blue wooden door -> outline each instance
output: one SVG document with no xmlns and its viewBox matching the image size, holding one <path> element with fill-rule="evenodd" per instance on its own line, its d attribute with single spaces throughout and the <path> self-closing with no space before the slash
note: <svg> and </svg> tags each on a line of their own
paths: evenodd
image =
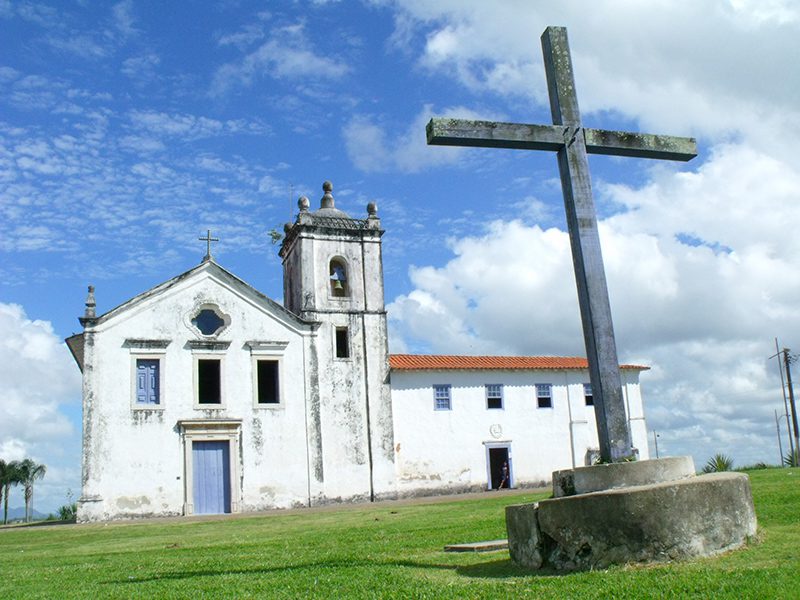
<svg viewBox="0 0 800 600">
<path fill-rule="evenodd" d="M 229 451 L 230 446 L 228 441 L 193 441 L 192 445 L 193 465 L 193 488 L 194 514 L 214 514 L 231 512 L 230 475 Z"/>
<path fill-rule="evenodd" d="M 136 395 L 137 403 L 142 404 L 159 404 L 159 361 L 156 359 L 137 359 L 136 363 L 137 371 Z"/>
</svg>

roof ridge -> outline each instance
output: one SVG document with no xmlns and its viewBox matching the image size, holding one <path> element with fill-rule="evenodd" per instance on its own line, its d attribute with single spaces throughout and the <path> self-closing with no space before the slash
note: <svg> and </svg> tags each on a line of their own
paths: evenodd
<svg viewBox="0 0 800 600">
<path fill-rule="evenodd" d="M 389 355 L 390 368 L 397 370 L 529 370 L 537 369 L 565 370 L 579 370 L 588 369 L 588 362 L 585 357 L 575 356 L 533 355 L 466 355 L 444 354 L 417 354 L 400 353 Z M 622 364 L 619 368 L 635 370 L 649 370 L 649 366 L 626 364 Z"/>
</svg>

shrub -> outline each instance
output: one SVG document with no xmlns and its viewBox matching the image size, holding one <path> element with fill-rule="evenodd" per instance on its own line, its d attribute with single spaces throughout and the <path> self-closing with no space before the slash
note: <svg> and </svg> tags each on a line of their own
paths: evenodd
<svg viewBox="0 0 800 600">
<path fill-rule="evenodd" d="M 58 510 L 58 514 L 61 521 L 71 521 L 76 519 L 77 507 L 76 503 L 62 505 Z"/>
<path fill-rule="evenodd" d="M 729 471 L 733 469 L 733 458 L 724 454 L 718 453 L 709 459 L 703 469 L 703 473 L 707 473 Z"/>
</svg>

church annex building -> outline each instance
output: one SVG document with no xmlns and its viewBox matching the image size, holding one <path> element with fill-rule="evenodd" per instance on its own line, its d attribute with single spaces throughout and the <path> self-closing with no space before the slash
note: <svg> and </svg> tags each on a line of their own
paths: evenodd
<svg viewBox="0 0 800 600">
<path fill-rule="evenodd" d="M 82 488 L 77 510 L 79 521 L 155 516 L 228 513 L 545 484 L 554 470 L 587 464 L 598 444 L 586 359 L 571 357 L 389 355 L 384 301 L 380 219 L 372 202 L 366 219 L 355 219 L 335 208 L 331 185 L 326 181 L 320 209 L 311 212 L 307 198 L 301 198 L 296 223 L 288 224 L 280 252 L 284 270 L 284 304 L 276 303 L 216 263 L 208 252 L 201 264 L 99 316 L 91 288 L 82 322 L 83 331 L 66 340 L 83 374 Z M 621 374 L 630 436 L 642 459 L 649 458 L 639 377 L 642 366 L 622 365 Z"/>
</svg>

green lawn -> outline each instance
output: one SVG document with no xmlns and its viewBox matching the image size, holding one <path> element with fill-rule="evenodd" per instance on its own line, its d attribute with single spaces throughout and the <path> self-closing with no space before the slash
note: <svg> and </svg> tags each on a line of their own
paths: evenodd
<svg viewBox="0 0 800 600">
<path fill-rule="evenodd" d="M 0 598 L 261 597 L 368 597 L 435 598 L 449 597 L 622 598 L 696 597 L 709 598 L 800 598 L 800 469 L 773 469 L 750 472 L 759 524 L 759 542 L 724 556 L 681 564 L 617 567 L 608 570 L 561 575 L 524 572 L 511 563 L 506 552 L 471 554 L 443 553 L 444 544 L 505 538 L 503 505 L 536 499 L 532 495 L 486 493 L 485 498 L 426 504 L 346 507 L 333 510 L 282 513 L 207 521 L 178 521 L 0 529 L 0 552 L 3 556 Z"/>
</svg>

